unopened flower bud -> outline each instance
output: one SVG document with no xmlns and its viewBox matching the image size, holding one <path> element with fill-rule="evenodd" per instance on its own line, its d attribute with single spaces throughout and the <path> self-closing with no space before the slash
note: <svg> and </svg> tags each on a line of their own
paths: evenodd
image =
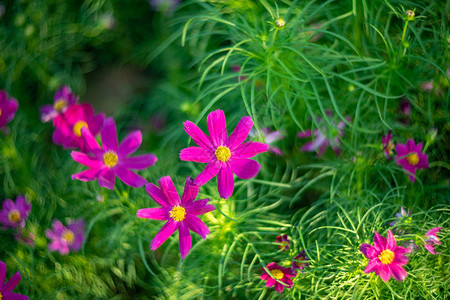
<svg viewBox="0 0 450 300">
<path fill-rule="evenodd" d="M 275 20 L 275 25 L 276 25 L 278 29 L 283 29 L 285 27 L 286 23 L 286 22 L 283 18 L 279 18 Z"/>
<path fill-rule="evenodd" d="M 405 12 L 406 18 L 409 22 L 410 21 L 414 20 L 415 16 L 415 15 L 414 11 L 410 10 L 406 10 Z"/>
</svg>

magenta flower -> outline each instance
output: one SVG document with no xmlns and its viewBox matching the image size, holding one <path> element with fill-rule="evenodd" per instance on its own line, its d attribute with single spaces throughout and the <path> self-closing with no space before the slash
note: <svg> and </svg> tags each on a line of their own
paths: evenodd
<svg viewBox="0 0 450 300">
<path fill-rule="evenodd" d="M 264 143 L 268 144 L 269 146 L 269 151 L 276 154 L 277 155 L 281 156 L 284 154 L 283 153 L 280 148 L 273 146 L 272 144 L 284 138 L 280 131 L 271 131 L 270 128 L 261 128 L 261 133 L 264 138 Z M 249 133 L 250 137 L 256 137 L 259 135 L 257 131 L 253 128 L 252 128 Z"/>
<path fill-rule="evenodd" d="M 15 116 L 15 114 L 18 108 L 18 103 L 16 99 L 14 98 L 9 98 L 7 92 L 3 90 L 0 90 L 0 128 L 2 128 L 6 126 Z"/>
<path fill-rule="evenodd" d="M 0 300 L 29 300 L 28 296 L 23 295 L 19 294 L 13 293 L 12 292 L 20 281 L 21 280 L 21 276 L 19 272 L 17 272 L 11 277 L 9 281 L 5 283 L 6 271 L 6 264 L 2 261 L 0 261 Z"/>
<path fill-rule="evenodd" d="M 84 241 L 85 235 L 85 225 L 83 219 L 79 219 L 71 223 L 70 222 L 66 228 L 59 220 L 54 220 L 52 224 L 52 229 L 54 230 L 47 229 L 45 233 L 47 237 L 52 241 L 48 246 L 49 251 L 58 251 L 62 255 L 66 255 L 71 251 L 69 250 L 76 252 L 81 249 Z"/>
<path fill-rule="evenodd" d="M 146 185 L 146 190 L 150 197 L 163 207 L 139 209 L 137 212 L 137 217 L 158 220 L 163 220 L 167 221 L 166 223 L 156 235 L 151 242 L 151 249 L 155 250 L 162 244 L 178 229 L 179 233 L 179 240 L 181 256 L 184 259 L 189 252 L 192 244 L 190 230 L 198 234 L 204 239 L 210 232 L 209 228 L 197 217 L 206 213 L 215 210 L 215 206 L 207 204 L 210 199 L 203 199 L 194 201 L 198 194 L 199 188 L 189 176 L 186 180 L 184 191 L 181 200 L 169 175 L 162 178 L 158 181 L 160 188 L 151 183 Z"/>
<path fill-rule="evenodd" d="M 41 108 L 41 122 L 48 122 L 55 119 L 58 116 L 65 113 L 67 109 L 73 105 L 77 102 L 79 97 L 74 95 L 71 90 L 69 86 L 63 86 L 55 93 L 54 98 L 54 105 L 43 105 Z"/>
<path fill-rule="evenodd" d="M 382 138 L 382 142 L 383 150 L 387 159 L 390 159 L 393 154 L 393 150 L 395 146 L 392 140 L 391 130 L 390 129 L 386 136 L 383 136 Z"/>
<path fill-rule="evenodd" d="M 403 169 L 407 171 L 410 179 L 414 184 L 415 178 L 416 169 L 423 169 L 429 167 L 428 158 L 426 154 L 422 153 L 422 143 L 419 143 L 416 145 L 413 139 L 409 139 L 405 144 L 399 144 L 398 142 L 395 148 L 397 155 L 395 159 L 397 165 L 402 165 Z"/>
<path fill-rule="evenodd" d="M 270 287 L 274 286 L 276 291 L 280 294 L 285 288 L 292 288 L 293 284 L 292 278 L 296 276 L 296 272 L 288 268 L 281 267 L 276 262 L 272 262 L 265 266 L 270 271 L 270 275 L 264 268 L 260 268 L 263 272 L 259 278 L 266 281 L 266 287 Z M 277 281 L 281 281 L 288 286 L 286 286 Z"/>
<path fill-rule="evenodd" d="M 288 238 L 289 237 L 285 234 L 286 235 L 280 235 L 276 237 L 276 241 L 278 244 L 278 246 L 279 250 L 283 249 L 283 251 L 287 251 L 290 247 L 291 242 L 290 241 Z"/>
<path fill-rule="evenodd" d="M 105 120 L 101 133 L 103 150 L 99 145 L 90 131 L 84 127 L 81 130 L 83 140 L 87 149 L 92 155 L 87 154 L 75 151 L 71 153 L 73 159 L 79 163 L 90 168 L 77 174 L 72 175 L 72 179 L 77 179 L 83 181 L 91 181 L 97 179 L 100 186 L 113 190 L 114 188 L 116 175 L 126 184 L 133 187 L 140 187 L 146 184 L 148 180 L 128 169 L 143 170 L 155 164 L 157 157 L 153 154 L 148 154 L 131 157 L 127 157 L 136 151 L 142 143 L 142 132 L 138 130 L 131 133 L 118 145 L 116 126 L 112 117 Z"/>
<path fill-rule="evenodd" d="M 366 273 L 375 272 L 383 281 L 387 282 L 391 276 L 396 280 L 400 281 L 405 279 L 408 273 L 400 266 L 408 264 L 408 258 L 403 254 L 411 252 L 411 249 L 407 249 L 396 245 L 396 241 L 393 235 L 392 231 L 388 230 L 387 239 L 379 234 L 375 231 L 374 240 L 374 246 L 365 243 L 361 244 L 360 249 L 364 256 L 370 260 L 364 271 Z"/>
<path fill-rule="evenodd" d="M 303 249 L 298 255 L 294 257 L 292 263 L 292 267 L 290 267 L 294 270 L 298 269 L 303 270 L 306 268 L 309 268 L 309 264 L 305 262 L 309 260 L 306 255 L 305 251 Z"/>
<path fill-rule="evenodd" d="M 90 104 L 86 103 L 81 104 L 75 104 L 68 108 L 66 112 L 58 116 L 54 120 L 55 130 L 53 134 L 53 141 L 57 144 L 62 145 L 65 149 L 70 148 L 79 148 L 81 152 L 87 152 L 86 146 L 81 136 L 81 128 L 87 128 L 94 137 L 99 133 L 104 122 L 105 117 L 103 113 L 94 116 L 94 109 Z"/>
<path fill-rule="evenodd" d="M 340 152 L 341 143 L 340 138 L 344 133 L 343 129 L 346 127 L 345 122 L 342 121 L 337 124 L 337 130 L 332 138 L 328 138 L 325 133 L 327 128 L 323 126 L 321 130 L 317 129 L 313 131 L 309 130 L 303 131 L 304 132 L 299 132 L 297 136 L 300 138 L 304 138 L 313 137 L 312 141 L 309 142 L 302 146 L 300 150 L 302 152 L 317 152 L 317 156 L 321 156 L 330 145 L 331 147 L 338 156 Z"/>
<path fill-rule="evenodd" d="M 15 202 L 10 199 L 5 199 L 2 204 L 3 208 L 0 212 L 0 221 L 3 225 L 3 229 L 7 229 L 9 227 L 16 229 L 25 227 L 25 223 L 29 215 L 31 208 L 31 203 L 28 203 L 23 195 L 17 197 Z"/>
<path fill-rule="evenodd" d="M 207 121 L 207 126 L 211 137 L 204 134 L 195 124 L 190 121 L 184 122 L 184 128 L 186 132 L 194 141 L 199 147 L 191 147 L 181 150 L 180 155 L 180 159 L 184 161 L 191 161 L 208 164 L 195 180 L 195 183 L 200 186 L 204 184 L 217 175 L 219 195 L 223 198 L 228 198 L 233 194 L 234 186 L 234 180 L 233 173 L 242 179 L 247 179 L 252 178 L 257 175 L 261 166 L 255 160 L 248 159 L 258 154 L 267 151 L 269 147 L 267 144 L 256 142 L 244 142 L 248 135 L 253 125 L 253 123 L 250 117 L 244 117 L 240 120 L 232 134 L 227 137 L 227 132 L 225 116 L 223 110 L 217 110 L 208 114 Z"/>
<path fill-rule="evenodd" d="M 437 227 L 433 228 L 426 233 L 426 238 L 424 246 L 429 252 L 435 255 L 438 254 L 435 252 L 434 245 L 440 245 L 441 243 L 439 240 L 439 239 L 436 234 L 443 229 L 440 227 Z"/>
</svg>

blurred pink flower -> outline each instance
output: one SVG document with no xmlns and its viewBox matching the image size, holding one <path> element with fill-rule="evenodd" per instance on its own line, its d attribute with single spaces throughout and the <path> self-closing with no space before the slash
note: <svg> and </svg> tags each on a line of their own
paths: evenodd
<svg viewBox="0 0 450 300">
<path fill-rule="evenodd" d="M 23 295 L 19 294 L 13 293 L 12 292 L 20 281 L 21 280 L 21 276 L 19 272 L 17 272 L 10 278 L 8 282 L 5 283 L 6 271 L 7 270 L 6 265 L 3 261 L 0 261 L 0 300 L 29 300 L 28 296 Z"/>
<path fill-rule="evenodd" d="M 292 268 L 293 270 L 297 269 L 304 270 L 305 268 L 309 268 L 309 264 L 305 262 L 309 260 L 306 255 L 305 251 L 303 249 L 299 254 L 294 257 L 292 263 Z"/>
<path fill-rule="evenodd" d="M 28 217 L 31 210 L 31 203 L 28 203 L 23 195 L 17 197 L 15 202 L 10 199 L 5 199 L 2 203 L 3 208 L 0 212 L 0 221 L 3 225 L 3 229 L 7 229 L 9 227 L 16 229 L 25 227 L 25 223 Z"/>
<path fill-rule="evenodd" d="M 17 111 L 18 107 L 18 103 L 16 99 L 14 98 L 9 98 L 7 92 L 3 90 L 0 90 L 0 128 L 2 128 L 6 126 L 10 121 L 14 119 L 16 111 Z"/>
<path fill-rule="evenodd" d="M 393 150 L 395 146 L 395 145 L 392 140 L 391 130 L 390 129 L 386 136 L 383 136 L 382 139 L 382 143 L 383 149 L 385 156 L 387 159 L 391 159 L 391 157 L 393 154 Z"/>
<path fill-rule="evenodd" d="M 75 252 L 81 249 L 84 241 L 85 235 L 85 225 L 83 219 L 79 219 L 71 223 L 70 222 L 66 228 L 59 220 L 54 220 L 52 224 L 52 229 L 47 229 L 45 233 L 47 237 L 52 241 L 48 246 L 49 251 L 58 251 L 62 255 L 67 255 L 71 251 Z"/>
<path fill-rule="evenodd" d="M 284 138 L 280 131 L 271 131 L 271 129 L 267 127 L 266 128 L 262 128 L 260 131 L 264 139 L 264 143 L 268 144 L 269 146 L 269 151 L 276 154 L 277 155 L 282 156 L 283 154 L 282 150 L 280 148 L 273 146 L 273 142 L 274 143 Z M 258 137 L 259 135 L 256 129 L 252 128 L 249 133 L 249 136 L 253 138 Z"/>
<path fill-rule="evenodd" d="M 416 169 L 423 169 L 429 167 L 428 158 L 426 154 L 422 153 L 422 143 L 419 143 L 416 145 L 413 139 L 409 139 L 406 144 L 402 144 L 398 143 L 395 148 L 397 155 L 395 159 L 397 165 L 401 165 L 408 173 L 410 179 L 414 184 L 415 180 Z"/>
<path fill-rule="evenodd" d="M 286 288 L 292 288 L 293 284 L 292 278 L 296 276 L 296 272 L 289 268 L 285 268 L 280 266 L 275 262 L 271 262 L 266 266 L 270 273 L 270 274 L 263 268 L 260 269 L 264 272 L 260 275 L 260 279 L 266 281 L 266 287 L 270 287 L 274 286 L 275 290 L 280 293 Z M 288 286 L 286 286 L 277 281 L 281 281 Z"/>
<path fill-rule="evenodd" d="M 278 248 L 283 251 L 287 251 L 290 247 L 290 245 L 291 243 L 286 234 L 282 235 L 280 235 L 276 237 L 276 241 L 278 244 Z"/>
<path fill-rule="evenodd" d="M 71 90 L 69 86 L 63 86 L 55 93 L 54 98 L 54 105 L 43 105 L 41 108 L 41 122 L 48 122 L 55 119 L 59 115 L 65 113 L 67 109 L 73 105 L 77 102 L 79 97 L 74 95 Z"/>
<path fill-rule="evenodd" d="M 436 253 L 434 247 L 434 245 L 440 245 L 441 243 L 439 240 L 439 239 L 436 234 L 443 229 L 440 227 L 437 227 L 433 228 L 426 233 L 426 238 L 424 246 L 429 252 L 435 255 L 441 253 Z"/>
</svg>

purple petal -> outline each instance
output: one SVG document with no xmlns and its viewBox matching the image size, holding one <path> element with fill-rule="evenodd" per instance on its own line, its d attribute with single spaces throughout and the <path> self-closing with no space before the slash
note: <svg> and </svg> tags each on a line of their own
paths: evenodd
<svg viewBox="0 0 450 300">
<path fill-rule="evenodd" d="M 103 127 L 101 131 L 101 135 L 103 147 L 106 150 L 111 150 L 117 153 L 118 145 L 117 132 L 115 123 L 112 117 L 105 119 L 105 121 Z"/>
<path fill-rule="evenodd" d="M 207 204 L 210 200 L 211 199 L 201 199 L 203 200 L 198 200 L 188 204 L 185 207 L 187 213 L 194 215 L 199 215 L 207 213 L 216 209 L 213 205 Z"/>
<path fill-rule="evenodd" d="M 166 201 L 165 196 L 162 192 L 157 186 L 152 183 L 148 183 L 145 188 L 145 189 L 151 198 L 160 205 L 163 206 L 167 206 L 170 204 Z"/>
<path fill-rule="evenodd" d="M 210 148 L 214 148 L 210 139 L 210 138 L 205 135 L 202 130 L 198 128 L 195 124 L 190 121 L 187 121 L 183 123 L 185 131 L 194 141 L 197 145 L 203 148 L 210 149 Z"/>
<path fill-rule="evenodd" d="M 262 153 L 268 151 L 270 145 L 258 142 L 247 142 L 238 146 L 233 152 L 233 153 L 232 157 L 241 158 L 250 158 L 260 153 Z"/>
<path fill-rule="evenodd" d="M 234 188 L 234 182 L 233 173 L 231 167 L 227 166 L 221 168 L 217 176 L 218 182 L 218 188 L 219 194 L 222 198 L 227 199 L 232 196 Z"/>
<path fill-rule="evenodd" d="M 111 190 L 114 190 L 115 180 L 115 174 L 113 170 L 109 168 L 104 168 L 100 173 L 98 177 L 98 182 L 101 187 L 103 187 L 107 188 Z"/>
<path fill-rule="evenodd" d="M 302 146 L 300 150 L 302 152 L 311 152 L 315 151 L 314 143 L 311 141 L 307 143 Z"/>
<path fill-rule="evenodd" d="M 427 236 L 431 236 L 435 235 L 441 230 L 443 229 L 440 227 L 436 227 L 434 228 L 433 228 L 426 233 Z"/>
<path fill-rule="evenodd" d="M 181 201 L 173 182 L 170 176 L 166 176 L 164 177 L 163 177 L 158 181 L 160 188 L 162 192 L 165 196 L 165 198 L 170 204 L 172 206 L 180 205 Z"/>
<path fill-rule="evenodd" d="M 389 280 L 391 276 L 390 271 L 388 265 L 386 265 L 380 264 L 378 268 L 376 269 L 376 273 L 382 280 L 386 282 L 389 281 Z"/>
<path fill-rule="evenodd" d="M 415 150 L 415 145 L 416 147 L 414 140 L 412 139 L 408 139 L 406 143 L 406 147 L 408 151 L 409 152 L 407 153 L 412 152 Z"/>
<path fill-rule="evenodd" d="M 436 253 L 435 249 L 433 245 L 425 244 L 424 245 L 424 246 L 428 251 L 434 255 L 436 255 Z"/>
<path fill-rule="evenodd" d="M 2 261 L 0 261 L 0 290 L 1 290 L 3 286 L 5 281 L 6 271 L 6 264 Z"/>
<path fill-rule="evenodd" d="M 428 168 L 429 166 L 428 158 L 426 154 L 420 153 L 418 153 L 419 159 L 419 161 L 417 165 L 416 164 L 416 168 L 422 169 L 424 168 Z"/>
<path fill-rule="evenodd" d="M 178 227 L 180 222 L 176 222 L 172 219 L 169 219 L 166 223 L 159 231 L 155 236 L 152 241 L 150 246 L 152 250 L 155 250 L 171 236 L 175 231 Z"/>
<path fill-rule="evenodd" d="M 210 232 L 209 228 L 196 216 L 191 214 L 187 214 L 184 223 L 187 224 L 188 228 L 194 232 L 198 234 L 204 239 L 206 238 L 207 234 L 211 233 Z"/>
<path fill-rule="evenodd" d="M 221 168 L 221 163 L 217 160 L 208 164 L 205 168 L 196 178 L 194 182 L 199 186 L 203 185 L 215 176 L 216 176 Z"/>
<path fill-rule="evenodd" d="M 180 251 L 182 259 L 186 257 L 190 250 L 192 245 L 192 242 L 188 227 L 187 226 L 185 222 L 178 222 L 180 223 L 179 228 L 179 241 Z"/>
<path fill-rule="evenodd" d="M 275 285 L 275 290 L 279 293 L 280 293 L 284 290 L 284 286 L 278 282 L 276 282 Z"/>
<path fill-rule="evenodd" d="M 181 202 L 183 205 L 184 206 L 189 203 L 193 201 L 194 201 L 197 196 L 199 191 L 199 187 L 195 184 L 193 179 L 189 177 L 188 177 L 185 182 L 185 188 L 183 193 Z"/>
<path fill-rule="evenodd" d="M 391 230 L 388 230 L 387 235 L 387 240 L 386 249 L 393 250 L 396 248 L 396 241 L 393 234 Z"/>
<path fill-rule="evenodd" d="M 380 269 L 381 264 L 378 260 L 374 259 L 371 259 L 368 264 L 364 270 L 365 273 L 368 273 L 376 271 L 379 267 Z"/>
<path fill-rule="evenodd" d="M 19 272 L 16 272 L 9 280 L 4 286 L 2 290 L 2 293 L 8 293 L 12 292 L 20 281 L 21 280 L 21 276 Z"/>
<path fill-rule="evenodd" d="M 282 150 L 280 148 L 271 146 L 269 147 L 269 151 L 277 155 L 282 156 L 283 154 Z"/>
<path fill-rule="evenodd" d="M 272 143 L 278 140 L 283 138 L 283 135 L 278 131 L 274 131 L 266 135 L 265 139 L 265 143 L 271 144 Z"/>
<path fill-rule="evenodd" d="M 90 131 L 90 130 L 85 127 L 82 127 L 81 130 L 82 138 L 85 146 L 88 152 L 92 152 L 96 150 L 101 149 L 98 143 L 95 138 Z"/>
<path fill-rule="evenodd" d="M 77 162 L 85 166 L 92 168 L 97 168 L 95 169 L 101 168 L 104 164 L 103 162 L 94 157 L 92 157 L 84 153 L 76 151 L 72 151 L 71 154 L 72 158 Z"/>
<path fill-rule="evenodd" d="M 89 169 L 72 175 L 72 179 L 75 179 L 80 180 L 85 182 L 90 181 L 97 179 L 102 169 L 98 168 L 94 168 L 96 169 Z"/>
<path fill-rule="evenodd" d="M 261 167 L 259 163 L 253 160 L 249 159 L 243 159 L 233 158 L 230 162 L 230 166 L 232 170 L 237 176 L 238 177 L 242 179 L 247 179 L 255 177 L 259 171 Z"/>
<path fill-rule="evenodd" d="M 190 161 L 202 163 L 208 163 L 214 160 L 215 158 L 212 152 L 200 147 L 196 147 L 192 146 L 194 147 L 189 147 L 181 150 L 180 153 L 180 160 L 185 161 Z"/>
<path fill-rule="evenodd" d="M 378 251 L 380 252 L 386 249 L 386 245 L 387 241 L 385 237 L 381 236 L 378 232 L 375 231 L 374 238 L 374 245 L 377 250 Z"/>
<path fill-rule="evenodd" d="M 132 132 L 128 135 L 126 137 L 120 144 L 118 149 L 118 153 L 122 156 L 127 156 L 135 152 L 140 146 L 142 142 L 142 134 L 140 130 L 137 130 Z"/>
<path fill-rule="evenodd" d="M 58 116 L 59 114 L 54 108 L 52 105 L 43 105 L 40 110 L 41 112 L 41 121 L 44 122 L 48 122 L 52 120 Z"/>
<path fill-rule="evenodd" d="M 9 293 L 11 294 L 4 295 L 2 300 L 27 300 L 30 298 L 27 296 L 15 293 Z"/>
<path fill-rule="evenodd" d="M 389 265 L 390 272 L 392 276 L 395 280 L 400 281 L 405 279 L 407 275 L 407 272 L 401 267 L 393 263 Z"/>
<path fill-rule="evenodd" d="M 167 210 L 163 208 L 146 208 L 144 209 L 139 209 L 137 212 L 137 217 L 150 219 L 159 220 L 167 220 L 169 219 L 169 215 Z"/>
<path fill-rule="evenodd" d="M 226 121 L 224 113 L 222 110 L 218 110 L 211 112 L 207 117 L 207 125 L 209 133 L 211 137 L 211 140 L 213 144 L 216 148 L 222 145 L 223 145 L 227 138 L 227 134 Z"/>
<path fill-rule="evenodd" d="M 369 244 L 364 243 L 360 245 L 360 250 L 366 258 L 372 259 L 373 258 L 377 256 L 378 252 L 373 246 Z"/>
<path fill-rule="evenodd" d="M 115 166 L 115 174 L 126 184 L 132 187 L 134 187 L 138 188 L 143 186 L 147 184 L 148 182 L 145 178 L 135 173 L 120 165 Z"/>
<path fill-rule="evenodd" d="M 226 141 L 226 145 L 232 150 L 235 150 L 238 146 L 244 142 L 253 126 L 253 122 L 250 117 L 247 116 L 242 118 L 241 119 L 232 133 L 228 138 Z"/>
<path fill-rule="evenodd" d="M 298 138 L 304 138 L 311 137 L 312 135 L 312 131 L 310 130 L 306 130 L 302 132 L 299 132 L 297 135 Z"/>
<path fill-rule="evenodd" d="M 128 169 L 143 170 L 155 164 L 157 160 L 157 157 L 153 154 L 146 154 L 144 155 L 143 155 L 131 157 L 121 159 L 120 164 L 124 166 L 124 167 Z"/>
<path fill-rule="evenodd" d="M 397 252 L 398 251 L 394 251 L 395 255 L 393 262 L 394 263 L 401 265 L 403 265 L 407 264 L 409 260 L 406 256 L 402 254 Z"/>
</svg>

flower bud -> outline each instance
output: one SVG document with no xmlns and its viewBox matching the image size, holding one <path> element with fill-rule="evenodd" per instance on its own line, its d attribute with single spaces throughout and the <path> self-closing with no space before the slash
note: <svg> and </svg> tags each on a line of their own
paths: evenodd
<svg viewBox="0 0 450 300">
<path fill-rule="evenodd" d="M 415 17 L 415 15 L 414 11 L 410 10 L 406 10 L 405 13 L 405 14 L 407 21 L 413 21 Z"/>
<path fill-rule="evenodd" d="M 275 24 L 278 29 L 283 29 L 285 27 L 286 23 L 286 22 L 283 18 L 279 18 L 275 20 Z"/>
</svg>

